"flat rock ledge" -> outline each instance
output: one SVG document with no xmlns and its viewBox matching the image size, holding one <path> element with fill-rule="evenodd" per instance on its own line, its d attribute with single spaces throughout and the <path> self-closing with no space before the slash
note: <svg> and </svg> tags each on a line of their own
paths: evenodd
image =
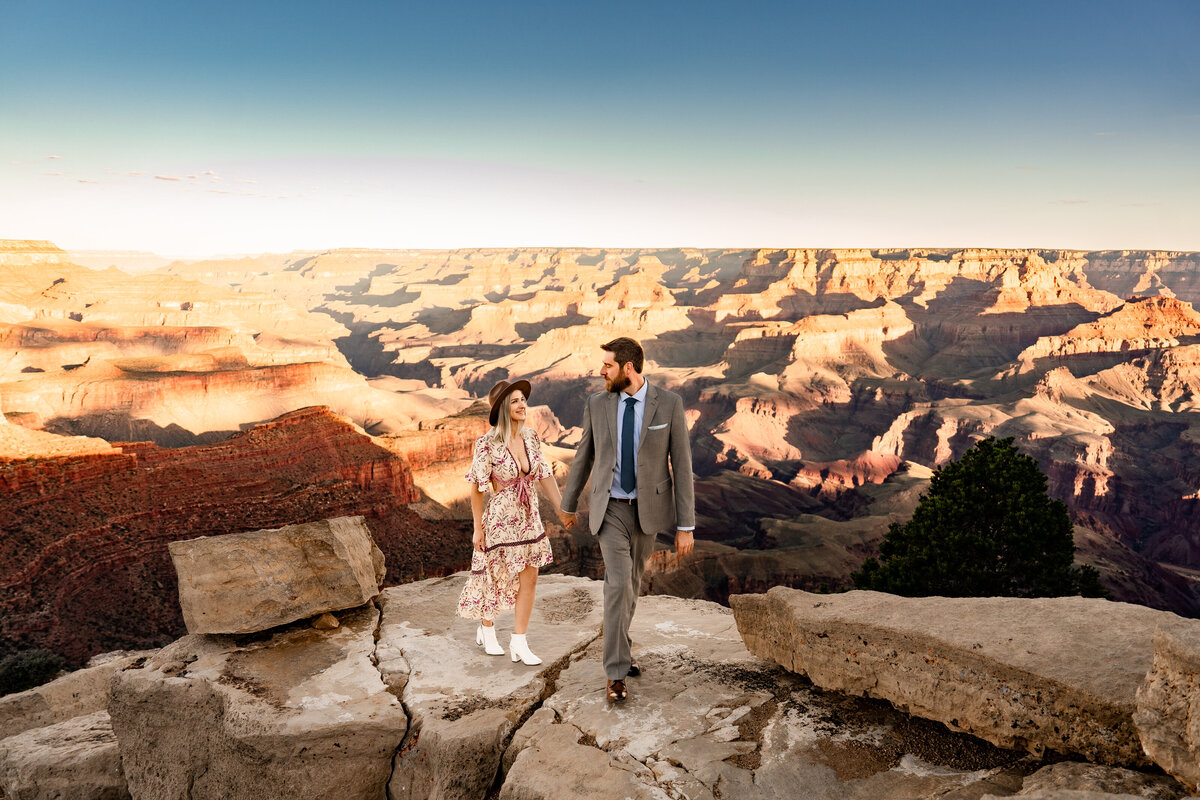
<svg viewBox="0 0 1200 800">
<path fill-rule="evenodd" d="M 1134 719 L 1137 689 L 1153 663 L 1155 626 L 1184 622 L 1176 615 L 1139 606 L 1085 598 L 906 598 L 864 590 L 826 596 L 778 587 L 762 595 L 741 595 L 730 598 L 740 633 L 750 651 L 807 677 L 824 688 L 887 700 L 901 710 L 974 735 L 1002 747 L 1078 754 L 1095 763 L 1125 766 L 1149 765 Z"/>
<path fill-rule="evenodd" d="M 337 518 L 271 529 L 170 542 L 168 548 L 178 576 L 179 596 L 186 629 L 193 634 L 235 634 L 261 631 L 320 614 L 362 606 L 378 595 L 384 575 L 384 559 L 361 516 Z"/>
<path fill-rule="evenodd" d="M 901 800 L 967 793 L 961 800 L 976 800 L 984 791 L 1019 788 L 1024 771 L 1011 772 L 1023 756 L 924 721 L 908 718 L 882 703 L 822 692 L 806 681 L 750 654 L 739 637 L 731 611 L 713 603 L 662 596 L 641 597 L 631 632 L 643 675 L 629 679 L 630 698 L 618 706 L 605 701 L 601 638 L 602 582 L 554 575 L 541 576 L 528 641 L 545 662 L 537 668 L 512 663 L 508 656 L 488 657 L 474 642 L 476 623 L 454 617 L 455 601 L 467 578 L 463 574 L 384 590 L 377 657 L 385 682 L 402 697 L 410 718 L 410 730 L 398 751 L 388 789 L 388 800 L 685 800 L 774 800 L 794 797 Z M 513 619 L 509 613 L 497 620 L 500 642 L 507 645 Z"/>
<path fill-rule="evenodd" d="M 139 651 L 108 654 L 103 663 L 74 671 L 47 683 L 25 691 L 0 697 L 0 739 L 32 729 L 63 722 L 107 708 L 110 682 L 113 675 L 139 660 L 143 661 L 157 651 Z"/>
<path fill-rule="evenodd" d="M 535 607 L 528 634 L 531 647 L 544 663 L 535 667 L 513 662 L 508 654 L 489 657 L 475 641 L 477 622 L 456 617 L 457 600 L 465 583 L 464 575 L 388 588 L 380 598 L 383 614 L 377 649 L 377 665 L 389 689 L 402 699 L 410 720 L 410 730 L 396 755 L 388 788 L 388 798 L 482 798 L 497 778 L 503 753 L 510 738 L 553 689 L 553 676 L 599 636 L 602 616 L 602 584 L 589 580 L 548 575 L 539 577 Z M 512 631 L 512 613 L 495 621 L 499 641 L 507 649 Z"/>
</svg>

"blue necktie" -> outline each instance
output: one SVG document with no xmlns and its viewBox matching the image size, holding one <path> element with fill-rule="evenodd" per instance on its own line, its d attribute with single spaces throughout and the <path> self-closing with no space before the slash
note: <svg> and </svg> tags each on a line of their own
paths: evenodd
<svg viewBox="0 0 1200 800">
<path fill-rule="evenodd" d="M 621 466 L 620 485 L 624 492 L 631 493 L 636 486 L 636 473 L 634 440 L 635 432 L 635 410 L 636 398 L 626 398 L 626 406 L 622 422 Z"/>
</svg>

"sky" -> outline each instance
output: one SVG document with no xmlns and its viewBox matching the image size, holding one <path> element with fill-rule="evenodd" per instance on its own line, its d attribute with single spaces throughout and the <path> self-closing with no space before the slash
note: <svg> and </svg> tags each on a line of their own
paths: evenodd
<svg viewBox="0 0 1200 800">
<path fill-rule="evenodd" d="M 721 2 L 473 2 L 340 2 L 4 0 L 0 4 L 0 238 L 49 239 L 63 248 L 141 250 L 190 257 L 344 247 L 421 248 L 539 246 L 676 247 L 1019 247 L 1200 250 L 1200 3 L 1195 0 L 1008 0 Z"/>
</svg>

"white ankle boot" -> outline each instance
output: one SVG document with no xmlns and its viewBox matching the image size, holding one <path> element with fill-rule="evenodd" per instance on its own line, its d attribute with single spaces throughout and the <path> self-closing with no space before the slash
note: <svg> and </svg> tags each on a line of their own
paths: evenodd
<svg viewBox="0 0 1200 800">
<path fill-rule="evenodd" d="M 498 642 L 494 626 L 484 626 L 480 624 L 477 629 L 476 644 L 484 647 L 485 651 L 488 655 L 504 655 L 504 648 Z"/>
<path fill-rule="evenodd" d="M 537 665 L 542 663 L 542 659 L 533 654 L 529 648 L 525 634 L 513 634 L 510 641 L 510 646 L 511 660 L 514 662 L 521 661 L 526 665 Z"/>
</svg>

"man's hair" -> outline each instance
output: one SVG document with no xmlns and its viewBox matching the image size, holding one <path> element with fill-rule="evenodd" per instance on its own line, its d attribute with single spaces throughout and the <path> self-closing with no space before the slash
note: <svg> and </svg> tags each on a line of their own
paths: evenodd
<svg viewBox="0 0 1200 800">
<path fill-rule="evenodd" d="M 636 340 L 626 337 L 620 337 L 601 345 L 602 350 L 612 353 L 618 366 L 622 369 L 625 363 L 632 363 L 636 372 L 641 374 L 644 364 L 644 352 L 642 347 Z"/>
</svg>

